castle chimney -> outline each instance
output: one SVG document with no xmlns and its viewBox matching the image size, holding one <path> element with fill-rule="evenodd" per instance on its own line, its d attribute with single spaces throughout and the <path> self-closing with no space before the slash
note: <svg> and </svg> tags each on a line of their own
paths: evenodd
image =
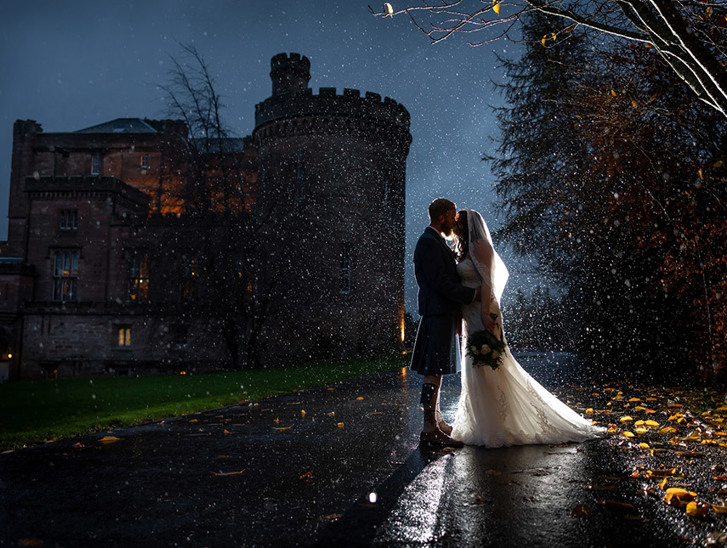
<svg viewBox="0 0 727 548">
<path fill-rule="evenodd" d="M 300 91 L 307 89 L 310 78 L 310 62 L 308 58 L 296 53 L 291 53 L 289 57 L 285 52 L 274 56 L 271 60 L 271 69 L 270 76 L 272 80 L 272 96 L 276 96 L 288 93 L 292 95 Z"/>
</svg>

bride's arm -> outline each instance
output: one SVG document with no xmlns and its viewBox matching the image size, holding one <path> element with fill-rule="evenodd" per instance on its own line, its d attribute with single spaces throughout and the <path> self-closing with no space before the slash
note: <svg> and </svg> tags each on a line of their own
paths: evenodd
<svg viewBox="0 0 727 548">
<path fill-rule="evenodd" d="M 491 274 L 493 270 L 494 256 L 494 250 L 487 240 L 478 240 L 470 245 L 470 251 L 473 262 L 482 280 L 480 288 L 481 302 L 480 315 L 485 329 L 494 333 L 494 329 L 496 324 L 490 315 L 491 306 L 495 298 Z"/>
</svg>

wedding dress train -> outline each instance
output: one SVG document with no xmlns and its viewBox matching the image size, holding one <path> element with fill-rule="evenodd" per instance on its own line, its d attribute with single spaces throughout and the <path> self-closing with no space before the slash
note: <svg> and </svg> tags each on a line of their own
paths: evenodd
<svg viewBox="0 0 727 548">
<path fill-rule="evenodd" d="M 471 358 L 463 350 L 461 377 L 461 394 L 451 437 L 470 445 L 478 445 L 493 448 L 506 446 L 530 444 L 548 444 L 572 441 L 579 442 L 599 437 L 603 431 L 581 416 L 548 391 L 527 373 L 517 361 L 507 347 L 500 360 L 501 365 L 495 370 L 486 365 L 475 367 Z M 469 333 L 484 329 L 480 313 L 480 303 L 476 302 L 463 308 L 464 325 L 463 332 L 463 349 L 467 349 L 467 338 Z M 481 264 L 475 264 L 469 255 L 458 264 L 458 272 L 464 285 L 475 287 L 482 283 Z M 498 314 L 498 324 L 503 325 L 498 302 L 504 285 L 503 280 L 490 307 L 491 312 Z M 495 252 L 496 261 L 504 268 L 499 258 Z"/>
</svg>

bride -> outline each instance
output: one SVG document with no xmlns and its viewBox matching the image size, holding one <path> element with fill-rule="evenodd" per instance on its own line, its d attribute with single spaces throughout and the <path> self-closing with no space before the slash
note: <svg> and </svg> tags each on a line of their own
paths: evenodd
<svg viewBox="0 0 727 548">
<path fill-rule="evenodd" d="M 578 442 L 598 437 L 604 429 L 595 427 L 545 389 L 523 369 L 506 346 L 496 370 L 486 365 L 474 366 L 471 358 L 463 350 L 462 363 L 462 389 L 451 437 L 470 445 L 480 445 L 492 448 L 515 445 L 559 443 L 570 441 Z M 500 338 L 504 338 L 500 304 L 500 299 L 508 277 L 508 270 L 494 249 L 489 231 L 481 215 L 476 211 L 465 209 L 458 213 L 454 231 L 458 239 L 459 261 L 457 271 L 464 285 L 471 287 L 481 286 L 481 301 L 463 306 L 462 313 L 464 318 L 463 349 L 468 349 L 467 339 L 470 334 L 485 328 Z"/>
</svg>

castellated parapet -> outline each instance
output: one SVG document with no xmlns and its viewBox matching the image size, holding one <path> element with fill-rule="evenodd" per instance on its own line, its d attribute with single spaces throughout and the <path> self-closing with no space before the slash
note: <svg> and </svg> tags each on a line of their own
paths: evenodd
<svg viewBox="0 0 727 548">
<path fill-rule="evenodd" d="M 255 134 L 265 136 L 279 132 L 293 133 L 342 132 L 359 131 L 377 133 L 385 133 L 408 149 L 411 139 L 409 134 L 410 116 L 405 107 L 389 97 L 383 99 L 379 93 L 365 92 L 364 96 L 357 89 L 344 89 L 340 95 L 335 88 L 321 87 L 317 96 L 308 85 L 310 63 L 306 57 L 293 53 L 289 57 L 285 54 L 277 54 L 271 61 L 271 78 L 273 82 L 273 95 L 255 106 Z"/>
<path fill-rule="evenodd" d="M 253 141 L 258 150 L 259 173 L 259 201 L 275 208 L 284 218 L 277 233 L 283 235 L 292 250 L 285 259 L 293 268 L 289 284 L 293 290 L 286 299 L 288 314 L 279 322 L 280 333 L 271 334 L 270 345 L 276 347 L 275 341 L 294 339 L 310 345 L 309 355 L 352 355 L 367 351 L 390 351 L 401 347 L 400 335 L 404 312 L 405 198 L 406 160 L 412 138 L 409 131 L 410 115 L 400 103 L 375 93 L 324 87 L 316 94 L 308 87 L 310 62 L 299 54 L 278 54 L 271 61 L 272 96 L 257 104 Z M 286 205 L 292 206 L 294 215 L 283 215 Z"/>
</svg>

